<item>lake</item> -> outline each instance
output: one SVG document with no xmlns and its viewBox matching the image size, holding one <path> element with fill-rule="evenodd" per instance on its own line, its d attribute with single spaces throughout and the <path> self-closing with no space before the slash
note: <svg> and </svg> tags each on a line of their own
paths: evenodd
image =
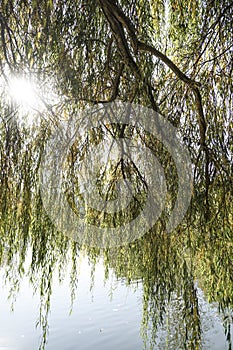
<svg viewBox="0 0 233 350">
<path fill-rule="evenodd" d="M 63 280 L 59 283 L 59 274 L 56 270 L 52 285 L 52 293 L 50 303 L 51 311 L 48 316 L 48 341 L 46 349 L 78 349 L 82 350 L 97 349 L 146 349 L 150 340 L 142 338 L 143 292 L 143 282 L 139 280 L 135 283 L 128 284 L 123 277 L 118 279 L 111 268 L 106 279 L 104 264 L 102 259 L 96 263 L 94 274 L 86 256 L 80 258 L 76 295 L 71 307 L 71 301 L 69 273 L 71 269 L 70 263 L 64 273 Z M 8 298 L 12 285 L 8 281 L 5 285 L 4 269 L 1 268 L 1 287 L 0 291 L 1 299 L 0 324 L 0 350 L 26 350 L 39 349 L 41 343 L 42 331 L 39 326 L 35 328 L 39 317 L 40 298 L 31 285 L 27 276 L 22 277 L 20 289 L 16 297 Z M 229 348 L 222 323 L 223 316 L 218 312 L 217 305 L 208 303 L 201 289 L 197 287 L 198 301 L 201 326 L 201 349 L 222 350 Z M 178 304 L 175 297 L 168 306 L 166 313 L 167 318 L 159 327 L 153 349 L 183 349 L 182 341 L 179 337 L 179 325 L 175 315 Z M 26 266 L 30 267 L 29 260 Z M 14 311 L 11 311 L 12 302 Z"/>
</svg>

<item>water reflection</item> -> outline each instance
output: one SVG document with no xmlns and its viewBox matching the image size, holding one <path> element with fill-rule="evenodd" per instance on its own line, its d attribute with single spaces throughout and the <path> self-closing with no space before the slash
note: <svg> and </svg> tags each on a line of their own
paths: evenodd
<svg viewBox="0 0 233 350">
<path fill-rule="evenodd" d="M 69 278 L 66 274 L 61 285 L 55 272 L 53 280 L 53 292 L 51 298 L 51 313 L 49 317 L 49 335 L 46 349 L 74 349 L 78 348 L 83 350 L 95 348 L 99 350 L 104 349 L 143 349 L 143 342 L 140 336 L 140 329 L 142 306 L 142 284 L 139 282 L 126 288 L 122 280 L 117 280 L 111 270 L 108 278 L 105 282 L 103 262 L 100 260 L 95 266 L 95 272 L 94 287 L 91 282 L 91 267 L 87 258 L 82 258 L 79 264 L 80 268 L 79 277 L 79 287 L 76 293 L 76 298 L 70 315 L 70 307 Z M 6 284 L 5 289 L 0 289 L 2 306 L 0 316 L 0 333 L 1 345 L 7 348 L 28 349 L 38 349 L 40 342 L 40 329 L 35 327 L 35 323 L 38 317 L 38 311 L 39 297 L 38 293 L 33 295 L 33 290 L 29 287 L 27 278 L 22 278 L 20 292 L 14 305 L 14 312 L 9 314 L 10 302 L 7 298 L 10 285 Z M 212 350 L 227 349 L 224 331 L 221 318 L 217 316 L 217 308 L 207 304 L 202 293 L 198 290 L 199 303 L 201 311 L 203 334 L 203 348 Z M 174 312 L 179 306 L 175 298 L 167 311 L 168 320 L 159 328 L 157 336 L 155 349 L 173 349 L 184 348 L 177 340 L 179 337 L 177 321 L 174 317 Z"/>
<path fill-rule="evenodd" d="M 94 285 L 94 270 L 102 258 L 104 269 L 104 279 L 108 282 L 113 274 L 123 284 L 139 290 L 142 298 L 141 337 L 145 348 L 157 348 L 158 336 L 162 334 L 164 325 L 167 324 L 165 349 L 200 349 L 204 343 L 205 322 L 203 320 L 203 311 L 198 296 L 197 281 L 208 301 L 216 302 L 221 312 L 229 349 L 231 349 L 231 334 L 233 295 L 232 234 L 231 198 L 232 192 L 229 180 L 230 173 L 224 172 L 217 176 L 209 191 L 210 219 L 207 220 L 201 209 L 206 192 L 198 191 L 194 195 L 191 207 L 185 221 L 171 235 L 164 231 L 165 214 L 147 234 L 125 246 L 103 249 L 95 247 L 83 246 L 58 232 L 45 212 L 41 198 L 38 177 L 38 171 L 45 141 L 49 133 L 48 125 L 43 125 L 30 136 L 27 130 L 19 130 L 17 123 L 1 123 L 1 160 L 0 225 L 0 258 L 4 283 L 10 286 L 9 295 L 14 305 L 23 278 L 27 276 L 35 293 L 39 298 L 38 325 L 41 331 L 40 348 L 44 348 L 48 340 L 49 322 L 52 295 L 57 289 L 52 280 L 62 280 L 69 273 L 69 284 L 71 304 L 75 302 L 77 295 L 82 288 L 82 283 L 79 279 L 80 258 L 84 253 L 92 266 L 90 288 Z M 128 312 L 135 313 L 138 306 Z M 200 181 L 196 188 L 204 186 Z"/>
</svg>

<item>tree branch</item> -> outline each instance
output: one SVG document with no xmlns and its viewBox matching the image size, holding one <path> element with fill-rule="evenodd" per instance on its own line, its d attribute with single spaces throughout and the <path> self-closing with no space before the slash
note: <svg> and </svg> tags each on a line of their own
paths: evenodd
<svg viewBox="0 0 233 350">
<path fill-rule="evenodd" d="M 111 102 L 115 100 L 118 94 L 119 90 L 120 79 L 123 72 L 124 67 L 124 63 L 121 63 L 119 70 L 113 83 L 113 89 L 112 94 L 109 100 L 109 102 Z"/>
<path fill-rule="evenodd" d="M 202 105 L 201 95 L 199 89 L 200 84 L 190 78 L 178 68 L 174 62 L 161 52 L 152 46 L 143 42 L 139 41 L 136 35 L 135 30 L 130 20 L 116 4 L 115 0 L 97 0 L 104 13 L 109 23 L 124 61 L 132 70 L 139 79 L 144 79 L 140 71 L 132 56 L 125 36 L 124 29 L 125 28 L 132 42 L 133 50 L 149 52 L 163 62 L 175 73 L 178 78 L 189 86 L 195 95 L 195 102 L 198 114 L 198 121 L 200 133 L 200 144 L 206 149 L 206 123 Z M 147 81 L 147 92 L 152 102 L 153 102 L 153 98 L 152 89 L 149 83 Z M 158 107 L 156 106 L 156 110 L 158 111 Z"/>
<path fill-rule="evenodd" d="M 134 60 L 131 54 L 128 42 L 125 36 L 124 27 L 126 25 L 128 30 L 130 34 L 129 34 L 133 42 L 137 44 L 136 34 L 134 33 L 134 29 L 129 20 L 117 6 L 113 0 L 97 0 L 106 18 L 110 25 L 113 34 L 117 44 L 119 50 L 125 64 L 131 69 L 137 80 L 141 81 L 143 82 L 150 100 L 152 108 L 156 111 L 158 111 L 158 108 L 155 102 L 153 95 L 151 86 L 147 80 L 143 76 L 138 66 Z M 121 18 L 121 21 L 118 19 Z"/>
</svg>

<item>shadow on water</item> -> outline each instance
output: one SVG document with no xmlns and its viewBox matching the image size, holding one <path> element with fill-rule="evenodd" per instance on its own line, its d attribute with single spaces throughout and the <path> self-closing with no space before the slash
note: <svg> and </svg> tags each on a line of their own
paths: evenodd
<svg viewBox="0 0 233 350">
<path fill-rule="evenodd" d="M 203 335 L 202 312 L 199 302 L 197 285 L 200 287 L 208 301 L 217 303 L 222 318 L 229 350 L 231 347 L 231 334 L 233 295 L 232 203 L 231 172 L 226 169 L 212 180 L 208 195 L 209 207 L 208 218 L 204 212 L 205 193 L 202 189 L 204 185 L 197 176 L 191 205 L 184 221 L 171 234 L 165 233 L 166 211 L 147 234 L 128 244 L 113 248 L 101 248 L 82 245 L 57 231 L 44 209 L 40 193 L 39 178 L 39 169 L 41 157 L 49 130 L 45 123 L 31 133 L 26 130 L 19 129 L 17 123 L 1 123 L 1 147 L 0 236 L 0 259 L 6 282 L 11 286 L 10 294 L 13 299 L 17 297 L 21 279 L 27 274 L 35 291 L 40 297 L 39 325 L 42 335 L 41 348 L 45 347 L 48 339 L 50 303 L 52 292 L 52 281 L 54 272 L 57 268 L 62 276 L 67 265 L 71 263 L 72 267 L 70 274 L 70 293 L 73 301 L 80 286 L 78 282 L 78 268 L 80 256 L 85 254 L 93 266 L 102 258 L 105 270 L 105 278 L 108 279 L 109 269 L 126 285 L 132 285 L 136 288 L 138 282 L 142 286 L 143 298 L 143 312 L 141 322 L 141 334 L 145 348 L 156 348 L 157 336 L 164 324 L 168 324 L 167 333 L 173 335 L 173 343 L 165 345 L 177 349 L 201 349 Z M 28 271 L 24 268 L 27 255 L 31 262 Z M 146 140 L 152 142 L 149 134 Z M 70 164 L 68 173 L 73 170 Z M 129 171 L 126 165 L 124 171 Z"/>
</svg>

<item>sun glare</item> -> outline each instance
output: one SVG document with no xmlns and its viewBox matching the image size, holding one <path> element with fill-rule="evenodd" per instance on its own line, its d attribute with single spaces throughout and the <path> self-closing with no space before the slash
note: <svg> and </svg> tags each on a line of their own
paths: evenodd
<svg viewBox="0 0 233 350">
<path fill-rule="evenodd" d="M 33 80 L 23 77 L 12 77 L 8 82 L 8 95 L 13 104 L 17 106 L 17 110 L 18 112 L 17 117 L 20 122 L 25 125 L 29 126 L 37 124 L 40 119 L 43 108 L 43 104 L 40 97 L 39 89 Z"/>
<path fill-rule="evenodd" d="M 14 78 L 10 81 L 9 86 L 10 94 L 12 98 L 18 105 L 27 106 L 32 108 L 36 108 L 38 104 L 39 98 L 36 89 L 35 85 L 30 81 L 24 78 Z"/>
<path fill-rule="evenodd" d="M 10 114 L 10 118 L 17 118 L 21 125 L 28 126 L 36 126 L 41 120 L 41 118 L 45 119 L 50 118 L 50 111 L 54 112 L 52 108 L 58 104 L 59 100 L 58 95 L 54 91 L 53 87 L 53 83 L 48 78 L 43 81 L 39 81 L 36 77 L 21 75 L 22 76 L 11 76 L 7 74 L 5 75 L 9 78 L 4 80 L 0 78 L 0 95 L 2 90 L 3 95 L 6 99 L 6 102 L 9 103 L 12 109 L 12 113 Z"/>
</svg>

